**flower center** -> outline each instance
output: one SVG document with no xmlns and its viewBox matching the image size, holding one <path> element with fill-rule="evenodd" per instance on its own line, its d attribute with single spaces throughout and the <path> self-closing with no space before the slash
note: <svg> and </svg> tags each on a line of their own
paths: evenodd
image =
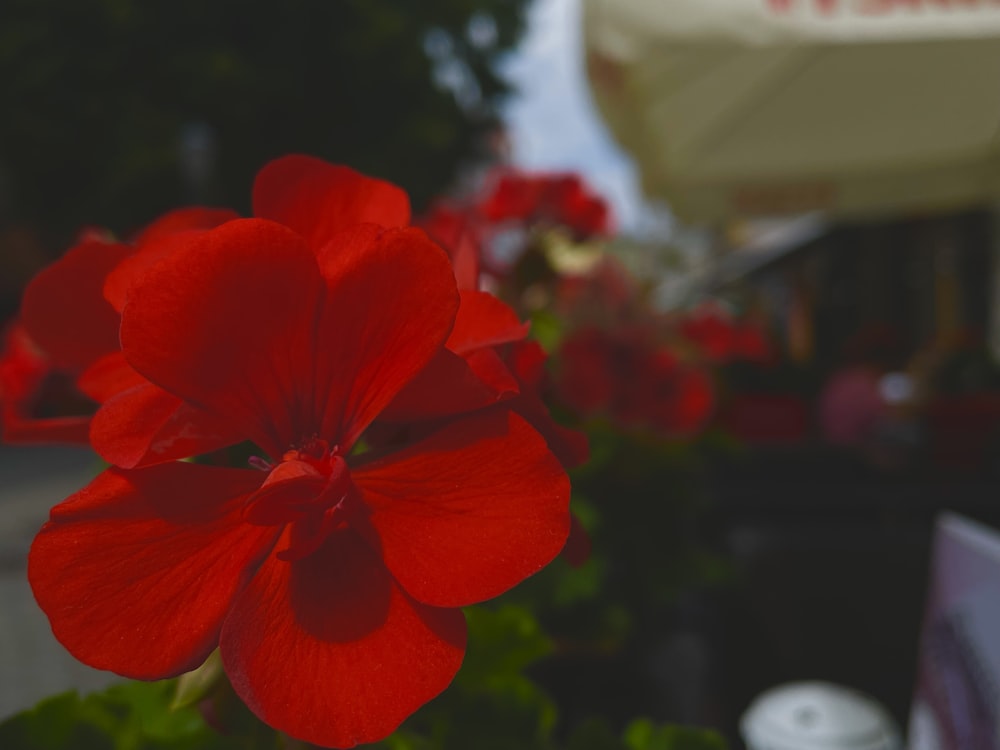
<svg viewBox="0 0 1000 750">
<path fill-rule="evenodd" d="M 248 498 L 244 511 L 244 519 L 253 525 L 270 526 L 291 525 L 289 546 L 277 554 L 280 559 L 291 561 L 299 559 L 315 551 L 332 532 L 347 525 L 349 513 L 356 503 L 357 491 L 351 479 L 349 466 L 336 445 L 330 448 L 326 441 L 315 438 L 286 452 L 279 463 L 273 466 L 256 458 L 250 465 L 270 471 L 260 489 Z"/>
</svg>

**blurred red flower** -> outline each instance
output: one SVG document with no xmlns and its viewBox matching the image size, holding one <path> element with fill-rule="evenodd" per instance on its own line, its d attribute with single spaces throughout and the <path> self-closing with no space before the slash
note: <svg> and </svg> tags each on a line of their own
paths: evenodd
<svg viewBox="0 0 1000 750">
<path fill-rule="evenodd" d="M 451 259 L 459 288 L 474 290 L 479 288 L 480 276 L 480 227 L 469 211 L 458 204 L 445 201 L 436 201 L 427 213 L 418 223 L 437 242 L 445 249 Z"/>
<path fill-rule="evenodd" d="M 694 434 L 704 426 L 714 406 L 714 392 L 709 375 L 701 368 L 684 361 L 670 349 L 658 341 L 653 331 L 641 326 L 621 327 L 611 330 L 588 327 L 580 329 L 565 339 L 558 354 L 561 364 L 556 393 L 563 403 L 585 417 L 604 416 L 627 428 L 647 428 L 666 436 L 676 437 Z"/>
<path fill-rule="evenodd" d="M 772 345 L 761 329 L 752 322 L 736 319 L 715 304 L 703 304 L 681 319 L 679 329 L 681 335 L 699 348 L 706 359 L 714 363 L 725 363 L 733 361 L 744 361 L 760 363 L 766 363 L 772 360 L 775 353 Z"/>
<path fill-rule="evenodd" d="M 489 190 L 479 204 L 479 211 L 487 220 L 497 222 L 516 220 L 527 223 L 540 223 L 564 226 L 579 238 L 610 234 L 612 227 L 611 215 L 606 202 L 588 189 L 580 176 L 573 173 L 533 174 L 507 170 L 500 173 L 492 182 Z"/>
<path fill-rule="evenodd" d="M 5 369 L 3 439 L 8 442 L 88 442 L 90 416 L 97 404 L 144 380 L 121 359 L 117 333 L 128 281 L 136 271 L 161 254 L 164 240 L 179 233 L 209 228 L 236 216 L 232 211 L 191 208 L 172 211 L 154 222 L 129 243 L 115 242 L 108 233 L 93 229 L 82 230 L 78 243 L 32 279 L 23 296 L 18 324 L 7 340 L 0 367 Z M 16 387 L 9 381 L 14 371 L 21 371 L 20 383 Z M 25 366 L 30 360 L 35 375 L 25 379 Z M 52 383 L 60 383 L 59 393 L 51 389 Z"/>
<path fill-rule="evenodd" d="M 254 188 L 255 219 L 231 221 L 208 231 L 179 236 L 153 266 L 131 281 L 121 320 L 122 356 L 157 392 L 103 404 L 93 427 L 107 454 L 127 458 L 56 508 L 31 547 L 29 579 L 58 639 L 83 662 L 137 679 L 159 679 L 193 669 L 217 646 L 235 691 L 266 723 L 305 741 L 338 748 L 378 740 L 450 683 L 463 657 L 466 627 L 459 607 L 496 596 L 546 565 L 564 545 L 570 527 L 568 479 L 540 434 L 504 404 L 447 419 L 439 427 L 390 453 L 361 452 L 361 433 L 455 340 L 460 298 L 446 255 L 419 230 L 410 228 L 406 195 L 387 185 L 306 157 L 289 157 L 264 167 Z M 203 450 L 249 439 L 266 455 L 251 462 L 257 470 L 220 468 L 179 461 L 191 439 Z M 179 400 L 189 415 L 169 428 L 147 414 L 159 391 Z"/>
<path fill-rule="evenodd" d="M 714 393 L 710 377 L 704 369 L 685 363 L 672 351 L 663 346 L 641 353 L 634 367 L 633 377 L 622 380 L 620 396 L 615 412 L 618 420 L 627 425 L 646 425 L 665 436 L 693 436 L 705 426 L 714 405 Z"/>
<path fill-rule="evenodd" d="M 0 355 L 0 438 L 7 442 L 54 442 L 87 443 L 90 417 L 66 415 L 63 410 L 69 402 L 74 407 L 86 407 L 68 382 L 54 371 L 49 360 L 27 333 L 22 324 L 14 322 L 5 330 Z M 56 415 L 38 414 L 41 408 Z"/>
</svg>

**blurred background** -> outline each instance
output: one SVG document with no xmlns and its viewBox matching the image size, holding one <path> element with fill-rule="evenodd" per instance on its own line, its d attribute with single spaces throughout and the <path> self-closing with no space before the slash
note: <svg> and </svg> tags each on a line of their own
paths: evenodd
<svg viewBox="0 0 1000 750">
<path fill-rule="evenodd" d="M 406 0 L 151 2 L 128 0 L 5 0 L 0 18 L 0 323 L 15 319 L 24 285 L 90 226 L 128 238 L 156 216 L 178 205 L 227 206 L 247 215 L 253 175 L 269 158 L 305 152 L 396 182 L 408 191 L 419 216 L 439 205 L 480 205 L 499 175 L 577 175 L 613 218 L 580 232 L 565 216 L 512 237 L 508 224 L 490 232 L 493 283 L 535 326 L 535 334 L 552 354 L 560 416 L 589 433 L 594 459 L 576 478 L 599 566 L 577 575 L 566 607 L 541 613 L 564 647 L 530 673 L 557 701 L 564 730 L 595 714 L 617 726 L 633 715 L 714 728 L 739 747 L 738 718 L 761 691 L 790 680 L 823 679 L 860 689 L 882 703 L 898 726 L 906 727 L 917 684 L 936 521 L 944 509 L 1000 526 L 1000 233 L 1000 7 L 988 3 L 872 0 Z M 0 570 L 24 616 L 0 617 L 0 645 L 46 629 L 22 583 L 24 554 L 35 526 L 90 466 L 86 450 L 0 446 Z M 609 401 L 593 411 L 568 394 L 596 370 L 630 358 L 639 328 L 656 327 L 655 346 L 704 373 L 707 397 L 691 423 L 638 427 Z M 20 663 L 0 702 L 3 716 L 65 686 L 105 681 L 57 655 L 44 671 L 13 648 L 0 664 Z M 627 343 L 604 344 L 608 360 L 569 344 L 597 320 L 604 333 L 631 330 Z M 629 359 L 628 378 L 657 372 L 664 359 Z M 673 380 L 670 396 L 690 410 L 698 397 Z M 998 726 L 996 701 L 978 721 Z M 736 331 L 757 337 L 741 350 Z M 986 586 L 1000 598 L 1000 578 Z"/>
</svg>

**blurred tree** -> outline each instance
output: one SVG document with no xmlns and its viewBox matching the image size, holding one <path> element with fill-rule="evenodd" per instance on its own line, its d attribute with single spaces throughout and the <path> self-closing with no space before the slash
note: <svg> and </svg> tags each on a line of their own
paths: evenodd
<svg viewBox="0 0 1000 750">
<path fill-rule="evenodd" d="M 475 156 L 497 124 L 496 106 L 506 89 L 492 67 L 497 56 L 514 45 L 522 29 L 524 0 L 293 0 L 281 3 L 258 0 L 4 0 L 0 16 L 0 224 L 29 224 L 39 228 L 48 247 L 61 246 L 81 224 L 104 225 L 124 233 L 176 204 L 196 202 L 227 205 L 247 211 L 252 174 L 268 159 L 287 152 L 308 152 L 401 183 L 419 206 L 453 180 L 458 165 Z"/>
</svg>

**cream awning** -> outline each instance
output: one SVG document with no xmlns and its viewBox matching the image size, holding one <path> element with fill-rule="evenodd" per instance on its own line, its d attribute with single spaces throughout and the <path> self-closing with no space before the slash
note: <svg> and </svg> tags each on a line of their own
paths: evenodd
<svg viewBox="0 0 1000 750">
<path fill-rule="evenodd" d="M 737 217 L 785 214 L 817 209 L 843 216 L 951 209 L 991 202 L 1000 197 L 1000 0 L 583 0 L 585 41 L 589 76 L 598 106 L 615 136 L 637 159 L 646 192 L 666 198 L 681 218 L 702 224 Z"/>
</svg>

